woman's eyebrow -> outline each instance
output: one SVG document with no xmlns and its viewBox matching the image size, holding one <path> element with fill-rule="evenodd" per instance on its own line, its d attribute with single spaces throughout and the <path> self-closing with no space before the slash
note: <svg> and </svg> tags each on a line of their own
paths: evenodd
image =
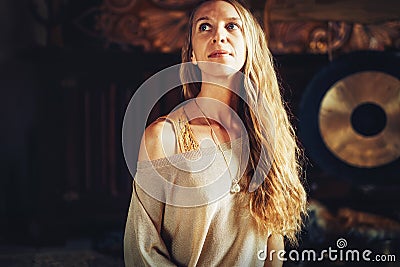
<svg viewBox="0 0 400 267">
<path fill-rule="evenodd" d="M 199 21 L 206 20 L 210 20 L 210 18 L 206 16 L 202 17 L 201 17 L 196 20 L 195 23 L 196 25 Z"/>
<path fill-rule="evenodd" d="M 241 22 L 241 19 L 238 17 L 228 17 L 223 20 L 230 21 L 237 21 Z M 196 24 L 200 21 L 205 20 L 209 20 L 211 19 L 207 16 L 202 16 L 204 17 L 201 17 L 197 19 L 196 20 L 194 24 Z"/>
<path fill-rule="evenodd" d="M 228 17 L 230 18 L 226 18 L 226 20 L 230 20 L 239 21 L 241 22 L 241 19 L 238 17 Z"/>
<path fill-rule="evenodd" d="M 227 18 L 226 21 L 231 21 L 229 22 L 234 21 L 240 25 L 238 26 L 242 26 L 243 24 L 242 20 L 238 17 L 229 17 L 231 18 Z"/>
</svg>

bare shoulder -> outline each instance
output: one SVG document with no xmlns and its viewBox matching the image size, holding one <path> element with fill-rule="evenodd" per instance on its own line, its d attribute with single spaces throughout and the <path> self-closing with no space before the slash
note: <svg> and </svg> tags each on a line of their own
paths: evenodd
<svg viewBox="0 0 400 267">
<path fill-rule="evenodd" d="M 153 160 L 170 156 L 176 153 L 176 139 L 173 124 L 164 118 L 158 119 L 147 127 L 142 137 L 138 158 L 139 161 Z"/>
</svg>

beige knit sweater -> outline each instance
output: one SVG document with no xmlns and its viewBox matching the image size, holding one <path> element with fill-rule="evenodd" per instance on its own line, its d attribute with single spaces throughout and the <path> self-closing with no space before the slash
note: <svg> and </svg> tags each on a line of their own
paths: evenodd
<svg viewBox="0 0 400 267">
<path fill-rule="evenodd" d="M 239 194 L 246 194 L 242 192 L 234 194 L 229 192 L 232 179 L 243 172 L 244 165 L 242 145 L 247 138 L 240 138 L 221 145 L 225 158 L 219 149 L 214 147 L 200 148 L 166 158 L 149 161 L 138 162 L 137 169 L 133 184 L 133 191 L 126 225 L 124 241 L 124 257 L 126 266 L 263 266 L 264 262 L 257 257 L 258 251 L 266 249 L 268 235 L 262 235 L 258 230 L 256 224 L 243 200 L 239 201 Z M 228 160 L 230 171 L 227 171 L 225 160 Z"/>
</svg>

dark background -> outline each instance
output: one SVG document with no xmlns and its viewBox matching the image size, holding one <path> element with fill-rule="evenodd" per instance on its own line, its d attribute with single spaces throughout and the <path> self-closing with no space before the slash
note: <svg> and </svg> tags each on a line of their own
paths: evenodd
<svg viewBox="0 0 400 267">
<path fill-rule="evenodd" d="M 1 146 L 0 179 L 0 266 L 3 260 L 4 266 L 29 266 L 34 263 L 33 257 L 43 257 L 47 247 L 54 249 L 62 257 L 64 249 L 75 251 L 85 251 L 99 260 L 99 266 L 116 266 L 122 264 L 122 243 L 125 220 L 130 199 L 132 177 L 129 173 L 122 154 L 121 137 L 122 120 L 128 103 L 135 90 L 149 77 L 165 67 L 180 63 L 180 53 L 145 52 L 142 47 L 107 44 L 106 40 L 86 33 L 75 25 L 71 18 L 76 18 L 91 7 L 100 5 L 103 1 L 70 1 L 64 10 L 65 17 L 43 22 L 35 16 L 29 1 L 0 1 L 0 87 L 2 94 L 0 106 L 1 122 L 0 140 Z M 375 214 L 398 222 L 400 217 L 398 206 L 400 189 L 397 182 L 391 182 L 383 186 L 361 185 L 327 174 L 310 159 L 307 169 L 307 188 L 310 198 L 324 204 L 333 213 L 342 206 Z M 331 62 L 326 54 L 287 54 L 275 56 L 276 64 L 284 92 L 284 96 L 294 114 L 296 127 L 300 124 L 298 108 L 303 92 L 316 73 Z M 165 113 L 182 100 L 180 92 L 174 91 L 157 105 L 151 121 L 157 116 Z M 74 257 L 91 258 L 77 252 Z M 390 243 L 389 248 L 398 247 L 398 243 Z M 336 240 L 337 235 L 323 240 Z M 304 237 L 305 243 L 310 241 L 309 235 Z M 386 237 L 383 241 L 394 240 Z M 136 139 L 142 135 L 138 131 Z M 375 179 L 386 179 L 382 176 Z M 325 236 L 322 232 L 318 237 Z"/>
</svg>

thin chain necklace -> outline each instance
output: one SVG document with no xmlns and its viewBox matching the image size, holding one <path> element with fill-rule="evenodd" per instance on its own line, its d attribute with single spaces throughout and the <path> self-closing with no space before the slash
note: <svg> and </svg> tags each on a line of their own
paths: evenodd
<svg viewBox="0 0 400 267">
<path fill-rule="evenodd" d="M 230 192 L 234 194 L 240 192 L 241 189 L 239 184 L 240 178 L 233 177 L 233 176 L 229 167 L 229 165 L 228 161 L 225 156 L 224 152 L 220 144 L 220 142 L 206 115 L 205 114 L 202 110 L 197 102 L 196 98 L 194 98 L 194 101 L 197 106 L 199 110 L 202 114 L 211 130 L 211 133 L 216 144 L 222 155 L 226 165 L 232 181 L 230 189 Z M 239 159 L 238 171 L 238 175 L 240 175 L 241 162 L 241 158 L 242 156 L 240 152 L 239 156 L 240 160 Z"/>
</svg>

